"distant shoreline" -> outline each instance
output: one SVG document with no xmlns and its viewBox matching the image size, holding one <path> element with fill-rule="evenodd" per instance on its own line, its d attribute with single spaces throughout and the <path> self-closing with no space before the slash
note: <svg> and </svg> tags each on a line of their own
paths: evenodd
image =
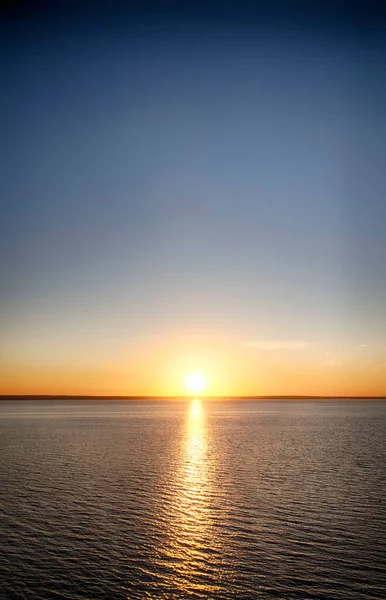
<svg viewBox="0 0 386 600">
<path fill-rule="evenodd" d="M 50 395 L 46 394 L 42 395 L 10 395 L 0 394 L 0 401 L 13 400 L 30 401 L 37 400 L 59 400 L 66 401 L 99 400 L 120 401 L 125 400 L 129 401 L 142 400 L 189 400 L 193 396 L 152 396 L 148 395 L 144 396 L 135 395 L 137 396 L 87 395 Z M 211 400 L 386 400 L 386 396 L 332 396 L 290 395 L 258 395 L 254 396 L 198 396 L 202 399 Z"/>
</svg>

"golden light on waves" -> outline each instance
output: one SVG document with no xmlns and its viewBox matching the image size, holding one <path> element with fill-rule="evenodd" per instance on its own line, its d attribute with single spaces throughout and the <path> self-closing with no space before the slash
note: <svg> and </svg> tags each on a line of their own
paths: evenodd
<svg viewBox="0 0 386 600">
<path fill-rule="evenodd" d="M 208 586 L 204 583 L 195 581 L 195 574 L 200 568 L 200 563 L 204 562 L 208 548 L 215 549 L 217 543 L 212 529 L 211 500 L 213 492 L 212 488 L 213 466 L 208 454 L 207 421 L 205 408 L 201 399 L 195 398 L 189 402 L 183 434 L 181 438 L 180 457 L 173 484 L 175 494 L 172 505 L 167 512 L 171 524 L 169 530 L 169 541 L 168 546 L 162 550 L 173 566 L 170 581 L 171 586 L 183 597 L 187 597 L 193 594 L 204 594 L 209 597 L 218 591 L 216 584 Z"/>
</svg>

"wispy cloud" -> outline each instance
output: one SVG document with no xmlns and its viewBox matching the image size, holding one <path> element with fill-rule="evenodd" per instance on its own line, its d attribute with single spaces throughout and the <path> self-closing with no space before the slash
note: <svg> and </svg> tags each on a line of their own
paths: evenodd
<svg viewBox="0 0 386 600">
<path fill-rule="evenodd" d="M 246 342 L 246 345 L 249 347 L 261 350 L 275 350 L 279 349 L 298 350 L 303 348 L 307 346 L 307 342 L 303 341 L 297 341 L 275 340 L 251 340 Z"/>
</svg>

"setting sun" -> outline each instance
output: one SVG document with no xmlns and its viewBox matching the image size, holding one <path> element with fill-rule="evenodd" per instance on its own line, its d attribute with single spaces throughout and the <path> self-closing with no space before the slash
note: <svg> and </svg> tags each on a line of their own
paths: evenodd
<svg viewBox="0 0 386 600">
<path fill-rule="evenodd" d="M 185 378 L 185 386 L 188 392 L 193 394 L 197 394 L 202 393 L 206 389 L 207 385 L 207 381 L 206 376 L 202 373 L 197 372 L 193 372 L 188 374 Z"/>
</svg>

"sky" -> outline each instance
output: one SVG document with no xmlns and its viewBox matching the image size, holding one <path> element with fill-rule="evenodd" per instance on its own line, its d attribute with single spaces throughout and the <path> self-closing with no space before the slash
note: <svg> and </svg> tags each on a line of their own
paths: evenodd
<svg viewBox="0 0 386 600">
<path fill-rule="evenodd" d="M 386 4 L 375 2 L 294 2 L 290 11 L 286 3 L 139 3 L 131 10 L 118 3 L 21 3 L 18 9 L 9 8 L 2 17 L 1 51 L 7 62 L 0 78 L 3 145 L 0 209 L 0 394 L 183 395 L 183 379 L 191 371 L 202 371 L 208 378 L 208 395 L 386 395 Z"/>
</svg>

